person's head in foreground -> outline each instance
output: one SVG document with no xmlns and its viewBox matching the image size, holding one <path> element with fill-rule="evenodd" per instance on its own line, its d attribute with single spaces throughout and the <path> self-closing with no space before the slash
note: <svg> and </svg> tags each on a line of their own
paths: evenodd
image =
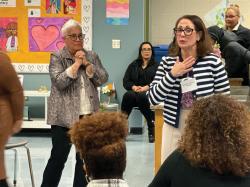
<svg viewBox="0 0 250 187">
<path fill-rule="evenodd" d="M 179 143 L 179 147 L 167 158 L 159 170 L 152 182 L 149 186 L 151 187 L 166 186 L 164 187 L 195 186 L 232 187 L 250 187 L 250 124 L 249 111 L 247 106 L 227 96 L 219 95 L 212 96 L 195 101 L 195 102 L 186 120 L 186 125 L 181 139 Z"/>
<path fill-rule="evenodd" d="M 93 180 L 102 179 L 122 179 L 123 175 L 126 165 L 126 149 L 125 140 L 128 133 L 128 124 L 127 117 L 123 114 L 119 112 L 97 112 L 92 115 L 85 117 L 78 122 L 74 124 L 72 128 L 69 133 L 71 138 L 72 143 L 76 146 L 77 151 L 79 151 L 81 156 L 84 161 L 87 175 Z"/>
<path fill-rule="evenodd" d="M 180 149 L 188 160 L 194 165 L 206 167 L 219 174 L 226 174 L 231 173 L 237 176 L 245 176 L 250 170 L 250 123 L 249 112 L 246 106 L 242 103 L 240 103 L 226 96 L 216 95 L 211 97 L 197 101 L 194 106 L 187 119 L 187 127 L 185 128 L 185 132 L 180 143 Z"/>
</svg>

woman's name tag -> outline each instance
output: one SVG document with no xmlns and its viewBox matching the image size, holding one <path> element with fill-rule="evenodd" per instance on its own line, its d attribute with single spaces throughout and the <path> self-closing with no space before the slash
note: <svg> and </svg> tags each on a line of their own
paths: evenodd
<svg viewBox="0 0 250 187">
<path fill-rule="evenodd" d="M 180 83 L 181 85 L 182 93 L 184 93 L 192 91 L 197 90 L 198 86 L 197 88 L 197 82 L 195 78 L 188 77 L 183 79 L 182 79 Z"/>
</svg>

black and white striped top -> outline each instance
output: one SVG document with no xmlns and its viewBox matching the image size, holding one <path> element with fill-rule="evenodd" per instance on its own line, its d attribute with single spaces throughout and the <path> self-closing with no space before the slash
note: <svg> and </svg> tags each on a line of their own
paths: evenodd
<svg viewBox="0 0 250 187">
<path fill-rule="evenodd" d="M 155 76 L 154 79 L 150 85 L 150 89 L 148 93 L 149 100 L 151 105 L 157 105 L 164 101 L 164 113 L 163 111 L 164 122 L 175 127 L 178 127 L 179 121 L 181 95 L 180 83 L 181 79 L 186 77 L 187 75 L 182 76 L 177 78 L 173 77 L 170 71 L 172 67 L 176 61 L 176 57 L 163 57 Z M 193 67 L 192 73 L 197 82 L 198 89 L 193 93 L 197 99 L 208 96 L 218 93 L 225 94 L 230 94 L 230 88 L 227 74 L 221 61 L 218 57 L 212 54 L 207 55 L 207 56 L 197 59 Z"/>
</svg>

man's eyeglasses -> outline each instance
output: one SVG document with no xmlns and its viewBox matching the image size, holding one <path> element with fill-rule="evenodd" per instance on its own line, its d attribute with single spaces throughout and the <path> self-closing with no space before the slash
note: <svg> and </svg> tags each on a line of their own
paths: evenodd
<svg viewBox="0 0 250 187">
<path fill-rule="evenodd" d="M 174 28 L 173 31 L 174 29 L 174 34 L 177 35 L 181 35 L 181 34 L 183 31 L 185 36 L 189 36 L 193 34 L 191 33 L 195 30 L 191 28 L 184 28 L 186 29 L 180 28 Z"/>
<path fill-rule="evenodd" d="M 225 15 L 225 18 L 231 18 L 229 19 L 236 17 L 238 15 Z"/>
<path fill-rule="evenodd" d="M 81 41 L 85 38 L 85 34 L 78 34 L 80 35 L 74 34 L 70 34 L 72 35 L 67 35 L 67 37 L 74 41 L 77 41 L 79 39 Z"/>
<path fill-rule="evenodd" d="M 146 52 L 147 51 L 151 51 L 153 49 L 149 48 L 142 48 L 141 51 Z"/>
</svg>

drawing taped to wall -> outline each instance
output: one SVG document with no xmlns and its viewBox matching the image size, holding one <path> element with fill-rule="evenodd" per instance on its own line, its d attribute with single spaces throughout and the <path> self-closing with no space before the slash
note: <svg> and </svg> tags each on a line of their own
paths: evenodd
<svg viewBox="0 0 250 187">
<path fill-rule="evenodd" d="M 32 52 L 38 52 L 44 51 L 48 52 L 57 51 L 62 48 L 63 48 L 64 44 L 60 31 L 62 26 L 69 18 L 49 18 L 41 17 L 39 18 L 29 18 L 28 22 L 29 34 L 29 50 Z"/>
<path fill-rule="evenodd" d="M 18 50 L 18 46 L 17 23 L 17 18 L 0 18 L 0 46 L 1 50 L 10 52 L 14 52 Z"/>
<path fill-rule="evenodd" d="M 58 14 L 60 12 L 61 8 L 61 1 L 59 0 L 46 0 L 46 13 L 51 14 Z"/>
<path fill-rule="evenodd" d="M 76 9 L 77 3 L 76 5 L 76 0 L 64 0 L 64 14 L 76 14 Z"/>
</svg>

